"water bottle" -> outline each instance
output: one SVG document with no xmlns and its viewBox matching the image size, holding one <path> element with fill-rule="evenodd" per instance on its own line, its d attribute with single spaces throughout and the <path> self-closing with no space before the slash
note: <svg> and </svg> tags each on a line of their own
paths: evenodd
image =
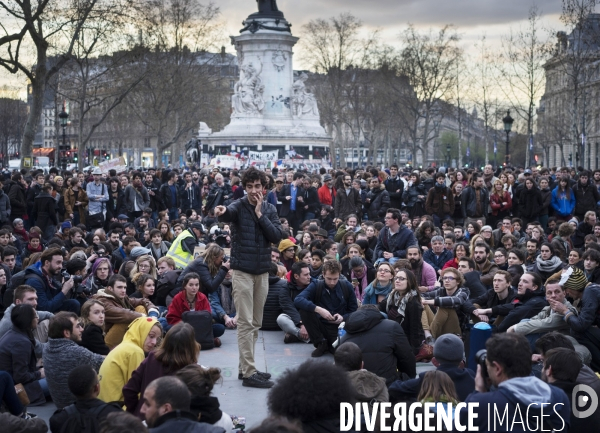
<svg viewBox="0 0 600 433">
<path fill-rule="evenodd" d="M 339 325 L 338 330 L 338 337 L 336 341 L 332 344 L 332 347 L 337 348 L 339 345 L 341 341 L 341 339 L 346 333 L 345 328 L 344 330 L 345 324 L 345 322 L 343 322 Z"/>
</svg>

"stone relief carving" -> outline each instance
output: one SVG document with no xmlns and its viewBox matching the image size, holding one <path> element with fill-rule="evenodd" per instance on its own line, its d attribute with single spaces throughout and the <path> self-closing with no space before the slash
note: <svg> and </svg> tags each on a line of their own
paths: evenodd
<svg viewBox="0 0 600 433">
<path fill-rule="evenodd" d="M 316 100 L 313 94 L 308 92 L 306 88 L 305 82 L 309 77 L 303 72 L 298 79 L 294 82 L 292 90 L 293 90 L 292 103 L 292 114 L 298 117 L 319 116 L 319 113 Z"/>
<path fill-rule="evenodd" d="M 262 64 L 259 57 L 256 68 L 251 60 L 241 66 L 240 71 L 240 80 L 235 84 L 232 99 L 233 116 L 238 115 L 262 115 L 265 105 L 263 95 L 265 87 L 262 83 L 260 76 L 262 69 Z"/>
<path fill-rule="evenodd" d="M 279 50 L 273 53 L 272 57 L 272 61 L 274 66 L 277 70 L 279 72 L 281 72 L 285 67 L 287 61 L 287 57 L 283 51 Z"/>
</svg>

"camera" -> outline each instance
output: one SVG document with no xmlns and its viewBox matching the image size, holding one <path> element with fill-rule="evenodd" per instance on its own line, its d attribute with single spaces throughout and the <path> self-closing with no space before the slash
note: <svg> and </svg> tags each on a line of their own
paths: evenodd
<svg viewBox="0 0 600 433">
<path fill-rule="evenodd" d="M 72 276 L 74 284 L 73 285 L 73 289 L 72 289 L 74 294 L 78 294 L 87 293 L 87 287 L 86 287 L 81 284 L 83 280 L 83 277 L 78 275 L 71 276 L 66 269 L 62 269 L 61 272 L 62 277 L 66 280 L 70 279 Z"/>
<path fill-rule="evenodd" d="M 223 263 L 227 263 L 230 259 L 230 256 L 229 255 L 225 255 L 223 258 Z"/>
<path fill-rule="evenodd" d="M 475 359 L 476 363 L 480 365 L 482 369 L 482 374 L 484 378 L 490 377 L 488 375 L 488 374 L 486 362 L 487 358 L 487 351 L 486 349 L 482 349 L 478 351 L 477 351 L 475 355 Z"/>
</svg>

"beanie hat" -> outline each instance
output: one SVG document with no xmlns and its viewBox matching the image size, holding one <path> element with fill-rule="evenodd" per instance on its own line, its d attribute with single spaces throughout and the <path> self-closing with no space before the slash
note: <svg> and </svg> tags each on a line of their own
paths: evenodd
<svg viewBox="0 0 600 433">
<path fill-rule="evenodd" d="M 588 280 L 585 276 L 584 272 L 580 269 L 574 266 L 569 266 L 562 275 L 559 284 L 561 284 L 564 289 L 569 289 L 577 291 L 582 291 L 588 285 Z"/>
<path fill-rule="evenodd" d="M 66 228 L 70 229 L 72 226 L 70 222 L 68 221 L 66 221 L 62 223 L 61 228 L 62 229 L 68 229 Z"/>
<path fill-rule="evenodd" d="M 575 223 L 577 226 L 579 223 L 579 222 L 577 218 L 575 217 L 571 218 L 568 222 L 569 223 Z"/>
<path fill-rule="evenodd" d="M 291 240 L 287 239 L 283 239 L 280 243 L 278 247 L 279 251 L 282 252 L 292 247 L 297 251 L 298 246 L 294 244 Z"/>
<path fill-rule="evenodd" d="M 464 359 L 464 343 L 459 337 L 453 334 L 444 334 L 435 340 L 433 355 L 440 363 L 452 363 L 457 364 Z"/>
</svg>

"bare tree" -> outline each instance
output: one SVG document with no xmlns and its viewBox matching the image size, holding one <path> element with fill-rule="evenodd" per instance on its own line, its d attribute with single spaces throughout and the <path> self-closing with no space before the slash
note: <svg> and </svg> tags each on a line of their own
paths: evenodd
<svg viewBox="0 0 600 433">
<path fill-rule="evenodd" d="M 32 101 L 23 136 L 21 151 L 23 156 L 31 156 L 34 138 L 42 114 L 44 93 L 48 82 L 72 56 L 74 48 L 87 22 L 101 22 L 121 11 L 128 0 L 86 0 L 68 3 L 43 0 L 36 2 L 9 0 L 0 4 L 0 11 L 10 18 L 11 22 L 0 26 L 0 30 L 3 34 L 0 38 L 0 65 L 13 74 L 22 73 L 29 79 Z M 49 63 L 49 57 L 53 55 L 53 63 Z M 32 60 L 29 55 L 31 51 L 35 55 Z"/>
<path fill-rule="evenodd" d="M 2 156 L 0 160 L 3 164 L 8 160 L 8 154 L 13 150 L 18 150 L 17 144 L 20 142 L 27 117 L 27 108 L 25 103 L 17 98 L 16 92 L 13 98 L 0 98 L 0 152 Z"/>
<path fill-rule="evenodd" d="M 410 89 L 403 86 L 399 88 L 390 81 L 391 96 L 397 99 L 402 107 L 404 115 L 397 119 L 401 122 L 407 138 L 409 139 L 413 157 L 413 162 L 418 163 L 417 158 L 418 152 L 425 159 L 428 145 L 436 139 L 439 133 L 439 126 L 445 114 L 441 107 L 440 101 L 450 101 L 455 94 L 457 84 L 457 76 L 456 71 L 462 56 L 462 51 L 458 46 L 459 37 L 454 29 L 450 26 L 445 26 L 436 33 L 431 30 L 427 32 L 418 32 L 412 24 L 402 35 L 403 45 L 395 65 L 397 75 L 406 77 Z"/>
<path fill-rule="evenodd" d="M 509 35 L 502 39 L 503 52 L 498 66 L 500 71 L 498 86 L 504 93 L 504 97 L 510 102 L 518 116 L 525 120 L 527 127 L 527 134 L 531 140 L 533 136 L 534 120 L 536 114 L 535 105 L 544 92 L 545 78 L 544 65 L 549 57 L 550 45 L 548 35 L 541 29 L 541 13 L 535 5 L 530 8 L 527 25 L 523 28 L 511 29 Z M 530 165 L 530 150 L 526 154 L 526 164 Z"/>
</svg>

